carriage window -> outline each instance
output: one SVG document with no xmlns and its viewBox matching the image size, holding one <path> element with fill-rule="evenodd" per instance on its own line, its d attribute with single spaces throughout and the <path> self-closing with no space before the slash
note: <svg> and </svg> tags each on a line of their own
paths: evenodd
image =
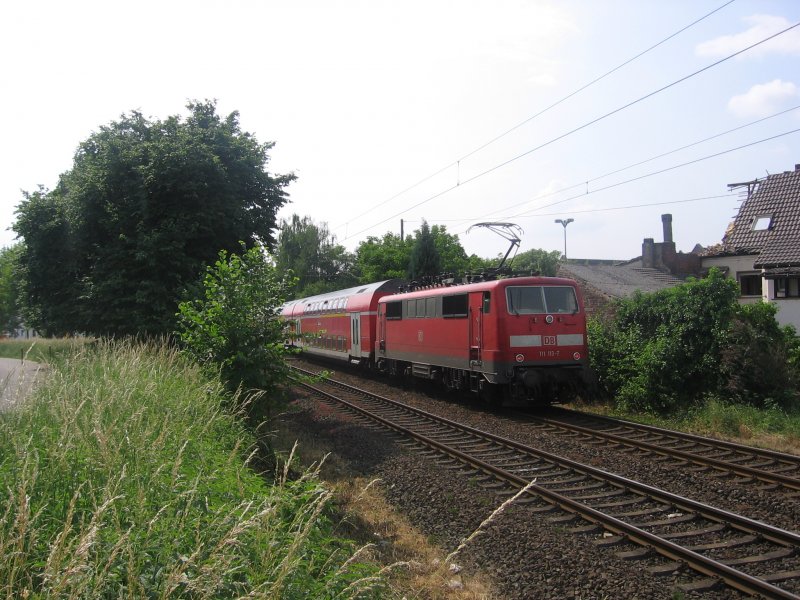
<svg viewBox="0 0 800 600">
<path fill-rule="evenodd" d="M 468 298 L 467 294 L 458 294 L 460 295 L 444 296 L 442 299 L 442 316 L 446 318 L 466 317 L 468 313 L 467 309 L 468 305 Z"/>
<path fill-rule="evenodd" d="M 431 318 L 436 317 L 436 298 L 428 298 L 425 300 L 426 304 L 426 317 Z"/>
<path fill-rule="evenodd" d="M 385 306 L 386 306 L 386 318 L 390 320 L 398 320 L 402 318 L 402 301 L 397 301 L 395 302 L 387 302 Z"/>
<path fill-rule="evenodd" d="M 487 315 L 490 311 L 490 306 L 491 292 L 483 292 L 483 299 L 482 312 Z"/>
</svg>

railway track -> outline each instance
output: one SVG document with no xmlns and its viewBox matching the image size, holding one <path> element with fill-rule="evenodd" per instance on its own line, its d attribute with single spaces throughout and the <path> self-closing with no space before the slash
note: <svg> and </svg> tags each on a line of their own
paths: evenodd
<svg viewBox="0 0 800 600">
<path fill-rule="evenodd" d="M 586 522 L 570 529 L 574 532 L 594 536 L 595 543 L 606 546 L 636 544 L 636 549 L 620 553 L 626 559 L 644 558 L 657 554 L 665 559 L 648 568 L 653 575 L 672 573 L 687 566 L 701 575 L 697 580 L 683 586 L 686 591 L 710 589 L 722 584 L 748 594 L 769 598 L 800 598 L 800 535 L 649 486 L 496 436 L 454 422 L 342 383 L 329 380 L 318 385 L 302 384 L 326 400 L 341 405 L 360 417 L 379 424 L 452 461 L 455 469 L 467 465 L 487 480 L 507 487 L 500 492 L 511 493 L 527 487 L 528 497 L 539 505 L 530 507 L 530 511 L 543 512 L 559 509 L 565 514 L 555 519 L 566 522 L 579 518 Z M 336 394 L 325 391 L 323 387 L 336 387 Z"/>
<path fill-rule="evenodd" d="M 548 416 L 524 414 L 526 421 L 547 431 L 556 431 L 581 439 L 590 444 L 609 444 L 633 449 L 656 455 L 659 459 L 673 461 L 676 467 L 684 468 L 690 465 L 699 470 L 712 471 L 721 475 L 737 476 L 741 482 L 754 482 L 764 489 L 780 490 L 792 496 L 800 496 L 800 456 L 782 453 L 665 429 L 563 409 L 553 409 Z"/>
</svg>

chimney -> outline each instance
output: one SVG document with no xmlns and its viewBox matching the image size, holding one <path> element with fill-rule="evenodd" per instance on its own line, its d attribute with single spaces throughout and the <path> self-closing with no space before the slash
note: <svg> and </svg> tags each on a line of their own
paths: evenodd
<svg viewBox="0 0 800 600">
<path fill-rule="evenodd" d="M 642 246 L 642 266 L 645 268 L 655 268 L 655 244 L 653 238 L 644 238 Z"/>
<path fill-rule="evenodd" d="M 800 172 L 800 164 L 796 164 L 795 166 L 795 170 L 796 172 Z"/>
<path fill-rule="evenodd" d="M 673 242 L 672 225 L 672 214 L 663 214 L 661 217 L 662 221 L 664 242 L 669 243 Z"/>
</svg>

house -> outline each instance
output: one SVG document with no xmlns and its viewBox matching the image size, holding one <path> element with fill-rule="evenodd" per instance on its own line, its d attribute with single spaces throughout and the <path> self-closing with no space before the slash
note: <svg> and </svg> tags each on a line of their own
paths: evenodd
<svg viewBox="0 0 800 600">
<path fill-rule="evenodd" d="M 742 302 L 768 301 L 777 304 L 777 320 L 782 325 L 792 324 L 800 331 L 800 164 L 792 171 L 768 175 L 765 179 L 731 185 L 731 187 L 747 186 L 748 194 L 720 244 L 705 251 L 702 260 L 703 271 L 717 266 L 730 277 L 735 278 L 740 286 Z"/>
</svg>

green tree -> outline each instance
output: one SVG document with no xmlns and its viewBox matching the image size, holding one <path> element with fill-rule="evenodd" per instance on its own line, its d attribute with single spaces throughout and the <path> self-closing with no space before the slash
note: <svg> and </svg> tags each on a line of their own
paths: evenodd
<svg viewBox="0 0 800 600">
<path fill-rule="evenodd" d="M 20 325 L 20 310 L 18 304 L 18 267 L 19 257 L 24 247 L 20 243 L 0 249 L 0 332 L 4 331 L 9 332 L 13 331 Z"/>
<path fill-rule="evenodd" d="M 23 290 L 27 324 L 52 333 L 76 331 L 98 334 L 163 334 L 174 330 L 176 306 L 183 291 L 195 283 L 205 266 L 212 263 L 220 250 L 239 252 L 239 241 L 273 247 L 277 211 L 286 201 L 285 186 L 294 179 L 294 175 L 272 176 L 266 170 L 271 143 L 259 143 L 251 134 L 241 131 L 236 111 L 221 119 L 213 102 L 191 102 L 187 118 L 173 116 L 161 121 L 150 121 L 135 111 L 102 128 L 79 145 L 72 168 L 61 176 L 56 189 L 27 194 L 19 209 L 15 231 L 24 238 L 26 250 L 21 259 L 25 276 Z"/>
<path fill-rule="evenodd" d="M 14 230 L 25 239 L 18 258 L 19 291 L 18 300 L 24 322 L 46 336 L 57 336 L 72 332 L 82 331 L 85 321 L 81 309 L 81 279 L 79 275 L 79 262 L 76 255 L 74 238 L 68 216 L 67 204 L 62 187 L 50 194 L 42 188 L 32 193 L 24 193 L 24 201 L 18 210 Z"/>
<path fill-rule="evenodd" d="M 277 317 L 289 289 L 293 282 L 291 276 L 277 270 L 268 260 L 263 248 L 256 246 L 238 255 L 220 251 L 218 260 L 207 269 L 203 284 L 203 297 L 181 302 L 178 308 L 178 334 L 190 354 L 201 364 L 213 372 L 219 372 L 230 389 L 239 387 L 271 390 L 286 377 L 287 367 L 284 361 L 287 351 L 284 347 L 284 325 Z"/>
<path fill-rule="evenodd" d="M 408 275 L 411 280 L 439 275 L 442 271 L 442 260 L 436 245 L 436 241 L 427 222 L 423 219 L 422 226 L 415 233 L 415 237 L 408 268 Z"/>
<path fill-rule="evenodd" d="M 439 256 L 441 265 L 440 271 L 459 275 L 464 273 L 469 270 L 470 261 L 457 235 L 447 233 L 446 226 L 440 225 L 434 225 L 430 227 L 430 234 L 434 241 L 434 245 Z M 423 228 L 428 225 L 423 220 Z"/>
<path fill-rule="evenodd" d="M 388 232 L 381 238 L 370 236 L 358 245 L 356 252 L 356 271 L 359 275 L 359 283 L 369 283 L 396 278 L 405 278 L 407 273 L 413 244 L 411 236 L 404 240 L 397 234 Z"/>
<path fill-rule="evenodd" d="M 556 276 L 558 265 L 561 254 L 559 251 L 547 251 L 540 249 L 532 249 L 521 253 L 517 254 L 512 263 L 512 269 L 516 272 L 537 272 L 545 276 Z"/>
<path fill-rule="evenodd" d="M 358 281 L 353 273 L 355 257 L 336 241 L 325 223 L 315 224 L 309 216 L 301 218 L 295 214 L 289 219 L 281 222 L 275 255 L 276 265 L 279 269 L 292 271 L 298 279 L 293 293 L 294 297 L 302 297 L 354 286 Z"/>
</svg>

